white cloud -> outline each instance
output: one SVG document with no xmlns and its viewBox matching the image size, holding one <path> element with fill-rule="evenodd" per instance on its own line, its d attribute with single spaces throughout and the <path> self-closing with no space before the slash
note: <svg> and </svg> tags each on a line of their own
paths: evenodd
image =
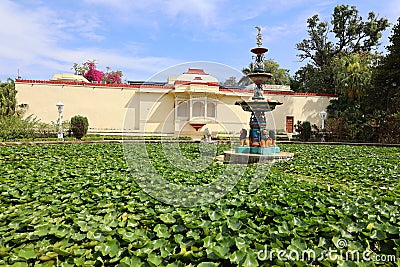
<svg viewBox="0 0 400 267">
<path fill-rule="evenodd" d="M 252 5 L 219 0 L 189 1 L 173 0 L 164 1 L 158 0 L 136 1 L 110 0 L 84 0 L 84 8 L 78 9 L 74 5 L 69 8 L 52 9 L 41 4 L 31 5 L 26 9 L 12 1 L 2 0 L 0 4 L 0 33 L 3 37 L 0 43 L 0 74 L 6 74 L 15 73 L 19 67 L 24 77 L 42 78 L 51 76 L 55 71 L 69 72 L 71 67 L 74 62 L 80 63 L 86 60 L 96 59 L 103 68 L 109 66 L 114 69 L 124 65 L 124 71 L 133 75 L 137 73 L 151 73 L 180 62 L 179 60 L 167 57 L 141 56 L 140 49 L 145 46 L 139 42 L 115 45 L 120 49 L 98 48 L 107 42 L 106 37 L 102 31 L 103 24 L 107 23 L 102 16 L 104 12 L 116 19 L 128 20 L 133 29 L 141 26 L 132 24 L 138 21 L 142 21 L 150 27 L 156 27 L 156 31 L 165 30 L 165 26 L 185 32 L 192 40 L 228 40 L 234 38 L 231 26 L 247 17 L 241 8 L 247 8 Z M 278 25 L 270 27 L 273 36 L 283 36 L 289 31 L 282 26 Z M 255 15 L 267 8 L 258 0 Z M 153 40 L 157 38 L 157 33 L 149 31 L 153 36 Z M 73 43 L 79 43 L 79 48 L 72 46 Z M 255 32 L 250 31 L 249 35 L 253 36 Z M 90 40 L 94 43 L 88 47 Z M 242 13 L 235 13 L 238 9 Z M 252 6 L 249 10 L 255 10 Z M 82 44 L 78 42 L 83 39 Z"/>
<path fill-rule="evenodd" d="M 41 6 L 35 6 L 28 8 L 23 8 L 14 2 L 2 0 L 0 4 L 0 34 L 2 38 L 0 45 L 0 80 L 4 80 L 8 77 L 16 78 L 18 68 L 23 78 L 46 79 L 52 76 L 54 72 L 71 72 L 70 68 L 74 62 L 80 63 L 86 60 L 95 59 L 105 67 L 109 66 L 114 69 L 124 67 L 126 72 L 132 73 L 136 72 L 149 75 L 162 67 L 166 67 L 177 63 L 177 60 L 164 57 L 139 56 L 137 52 L 141 44 L 130 42 L 119 49 L 100 48 L 89 46 L 84 41 L 79 48 L 68 48 L 69 44 L 80 39 L 90 40 L 94 42 L 103 40 L 105 37 L 96 32 L 102 27 L 100 21 L 96 16 L 78 13 L 71 17 L 72 11 L 62 11 L 69 13 L 62 17 L 57 11 Z"/>
<path fill-rule="evenodd" d="M 57 13 L 44 7 L 41 7 L 25 9 L 17 5 L 10 1 L 0 1 L 0 8 L 1 12 L 0 21 L 0 33 L 2 37 L 2 42 L 0 42 L 0 56 L 7 58 L 30 61 L 34 61 L 37 56 L 42 56 L 46 57 L 54 51 L 58 49 L 60 43 L 66 40 L 77 39 L 83 36 L 91 39 L 98 40 L 103 38 L 94 32 L 99 26 L 95 18 L 80 19 L 74 20 L 59 19 Z"/>
<path fill-rule="evenodd" d="M 183 22 L 191 21 L 192 25 L 187 25 L 187 27 L 191 27 L 196 28 L 196 23 L 200 23 L 206 26 L 217 26 L 219 19 L 219 7 L 222 1 L 214 0 L 207 0 L 203 1 L 193 0 L 184 0 L 186 1 L 178 0 L 170 0 L 165 2 L 166 8 L 166 12 L 169 17 L 176 18 L 181 15 L 184 17 Z"/>
<path fill-rule="evenodd" d="M 122 15 L 114 18 L 117 19 L 124 20 L 131 23 L 139 23 L 144 24 L 150 27 L 153 26 L 152 19 L 158 19 L 162 18 L 167 20 L 167 23 L 179 24 L 180 25 L 189 21 L 193 24 L 185 24 L 189 27 L 206 26 L 215 26 L 218 22 L 220 13 L 219 9 L 224 0 L 171 0 L 157 0 L 135 1 L 113 0 L 84 0 L 83 2 L 88 5 L 100 6 L 104 6 L 112 10 L 111 12 L 118 12 Z"/>
<path fill-rule="evenodd" d="M 123 70 L 124 73 L 128 72 L 133 73 L 137 71 L 145 73 L 153 73 L 157 71 L 161 68 L 164 68 L 175 64 L 179 61 L 177 60 L 165 57 L 143 56 L 145 57 L 133 56 L 127 56 L 127 54 L 116 49 L 101 49 L 94 47 L 85 47 L 87 48 L 76 50 L 64 50 L 59 53 L 61 58 L 67 58 L 73 61 L 65 62 L 64 69 L 66 71 L 72 66 L 71 62 L 82 63 L 82 61 L 91 60 L 96 60 L 99 69 L 104 70 L 108 67 L 114 70 L 118 69 Z"/>
<path fill-rule="evenodd" d="M 96 59 L 103 70 L 107 66 L 116 69 L 122 68 L 128 79 L 144 77 L 164 68 L 182 61 L 191 60 L 196 56 L 190 51 L 199 51 L 198 55 L 204 56 L 214 60 L 230 60 L 229 53 L 235 53 L 232 47 L 255 44 L 256 25 L 261 24 L 264 28 L 264 44 L 271 49 L 271 53 L 281 51 L 287 58 L 290 53 L 295 53 L 294 48 L 295 44 L 307 36 L 306 20 L 317 12 L 323 20 L 329 19 L 337 0 L 290 0 L 278 2 L 271 0 L 254 0 L 250 2 L 221 0 L 139 0 L 135 1 L 117 0 L 103 0 L 63 1 L 58 2 L 37 0 L 0 0 L 0 34 L 2 38 L 0 45 L 0 80 L 14 75 L 19 67 L 22 75 L 28 78 L 49 78 L 55 72 L 68 72 L 74 62 L 80 63 L 86 60 Z M 399 0 L 392 0 L 382 5 L 376 6 L 374 0 L 366 0 L 362 2 L 353 0 L 359 3 L 362 13 L 370 8 L 381 17 L 388 17 L 393 24 L 400 13 Z M 238 58 L 238 55 L 232 54 L 232 57 Z M 295 56 L 289 60 L 297 60 Z M 231 61 L 238 62 L 239 58 Z"/>
</svg>

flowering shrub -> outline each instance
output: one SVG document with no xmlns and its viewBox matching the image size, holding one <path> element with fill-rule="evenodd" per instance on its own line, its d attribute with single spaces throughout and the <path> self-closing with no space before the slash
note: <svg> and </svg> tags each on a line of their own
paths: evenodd
<svg viewBox="0 0 400 267">
<path fill-rule="evenodd" d="M 109 84 L 121 84 L 122 82 L 121 76 L 122 77 L 123 76 L 122 71 L 116 70 L 118 71 L 110 71 L 110 67 L 107 67 L 107 72 L 103 72 L 99 70 L 97 70 L 95 61 L 94 60 L 92 61 L 88 61 L 80 65 L 81 64 L 74 63 L 73 67 L 72 68 L 75 72 L 75 74 L 83 75 L 88 81 L 92 82 L 96 82 L 98 83 L 103 82 Z"/>
<path fill-rule="evenodd" d="M 93 62 L 86 62 L 85 61 L 84 66 L 87 65 L 88 69 L 88 71 L 83 76 L 91 82 L 95 81 L 99 83 L 102 81 L 104 74 L 103 72 L 96 69 L 96 64 Z"/>
<path fill-rule="evenodd" d="M 103 77 L 103 81 L 109 84 L 121 84 L 122 82 L 122 81 L 121 77 L 123 76 L 122 71 L 109 71 L 109 68 L 107 68 L 107 71 Z"/>
</svg>

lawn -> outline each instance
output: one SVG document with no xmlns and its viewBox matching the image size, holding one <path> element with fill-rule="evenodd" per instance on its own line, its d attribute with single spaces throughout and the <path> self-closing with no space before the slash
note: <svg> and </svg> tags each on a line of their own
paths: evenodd
<svg viewBox="0 0 400 267">
<path fill-rule="evenodd" d="M 12 146 L 0 147 L 0 265 L 23 266 L 221 266 L 374 266 L 378 265 L 393 266 L 400 264 L 400 169 L 399 164 L 400 148 L 389 147 L 303 145 L 282 145 L 281 150 L 295 153 L 294 160 L 272 164 L 271 168 L 256 165 L 241 168 L 240 176 L 234 176 L 228 166 L 213 162 L 203 169 L 179 167 L 168 159 L 160 144 L 148 144 L 147 149 L 152 169 L 126 164 L 123 148 L 118 144 L 68 144 L 63 145 Z M 232 189 L 224 196 L 219 194 L 212 203 L 190 207 L 168 205 L 147 195 L 139 185 L 156 174 L 171 183 L 191 187 L 213 183 L 222 177 L 229 176 L 227 182 L 232 188 L 222 184 L 214 189 Z M 185 157 L 197 159 L 199 151 L 198 144 L 185 143 L 179 145 Z M 223 151 L 228 145 L 220 145 L 217 151 Z M 191 200 L 177 198 L 176 204 L 183 202 Z"/>
</svg>

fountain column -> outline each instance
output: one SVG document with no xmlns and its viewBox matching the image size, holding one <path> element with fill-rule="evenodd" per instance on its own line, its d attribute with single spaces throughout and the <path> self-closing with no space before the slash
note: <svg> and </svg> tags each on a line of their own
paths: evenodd
<svg viewBox="0 0 400 267">
<path fill-rule="evenodd" d="M 236 105 L 240 105 L 244 111 L 251 112 L 250 120 L 249 124 L 250 128 L 249 135 L 250 146 L 240 146 L 231 151 L 224 151 L 224 162 L 229 163 L 242 163 L 273 162 L 276 160 L 285 160 L 293 157 L 293 153 L 281 152 L 279 147 L 275 146 L 267 147 L 261 147 L 261 132 L 265 129 L 267 124 L 265 112 L 270 112 L 275 109 L 276 106 L 284 103 L 274 100 L 265 100 L 263 94 L 263 86 L 267 80 L 271 78 L 272 74 L 267 72 L 264 63 L 264 54 L 269 50 L 262 46 L 262 39 L 261 26 L 257 26 L 258 33 L 256 37 L 256 41 L 257 47 L 250 50 L 254 54 L 253 58 L 256 59 L 250 65 L 250 71 L 247 75 L 254 83 L 255 85 L 252 99 L 248 101 L 242 100 L 235 103 Z"/>
<path fill-rule="evenodd" d="M 283 104 L 277 101 L 265 101 L 263 94 L 263 86 L 272 76 L 272 74 L 266 71 L 264 63 L 264 54 L 269 50 L 261 45 L 263 39 L 261 31 L 262 30 L 261 26 L 257 26 L 258 34 L 257 32 L 256 41 L 257 47 L 250 50 L 254 54 L 253 58 L 256 59 L 250 65 L 250 72 L 246 75 L 254 82 L 255 86 L 253 93 L 252 101 L 244 101 L 237 103 L 237 104 L 242 106 L 243 110 L 251 112 L 249 138 L 250 147 L 261 147 L 261 134 L 262 130 L 266 129 L 266 121 L 265 112 L 273 110 L 276 105 Z M 260 149 L 253 148 L 250 152 L 260 154 Z"/>
</svg>

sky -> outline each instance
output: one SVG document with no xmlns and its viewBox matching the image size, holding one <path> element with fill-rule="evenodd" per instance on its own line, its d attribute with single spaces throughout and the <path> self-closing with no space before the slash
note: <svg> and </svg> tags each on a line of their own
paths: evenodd
<svg viewBox="0 0 400 267">
<path fill-rule="evenodd" d="M 98 69 L 105 71 L 107 67 L 124 72 L 123 80 L 148 80 L 159 72 L 177 65 L 190 62 L 214 62 L 238 71 L 252 62 L 250 49 L 256 47 L 256 25 L 263 27 L 263 45 L 269 49 L 266 58 L 275 60 L 279 65 L 294 74 L 306 62 L 300 62 L 295 48 L 296 44 L 307 38 L 307 19 L 317 13 L 323 21 L 330 21 L 334 7 L 340 4 L 354 5 L 365 19 L 371 10 L 380 17 L 386 17 L 391 24 L 381 40 L 381 51 L 388 44 L 392 26 L 400 15 L 400 0 L 356 0 L 352 1 L 304 0 L 286 0 L 277 1 L 269 0 L 233 1 L 221 0 L 58 0 L 54 1 L 28 0 L 0 0 L 0 80 L 4 81 L 8 78 L 16 79 L 19 75 L 22 79 L 48 80 L 56 73 L 73 73 L 72 67 L 74 63 L 80 64 L 89 60 L 96 60 Z M 212 71 L 205 69 L 212 75 Z"/>
</svg>

